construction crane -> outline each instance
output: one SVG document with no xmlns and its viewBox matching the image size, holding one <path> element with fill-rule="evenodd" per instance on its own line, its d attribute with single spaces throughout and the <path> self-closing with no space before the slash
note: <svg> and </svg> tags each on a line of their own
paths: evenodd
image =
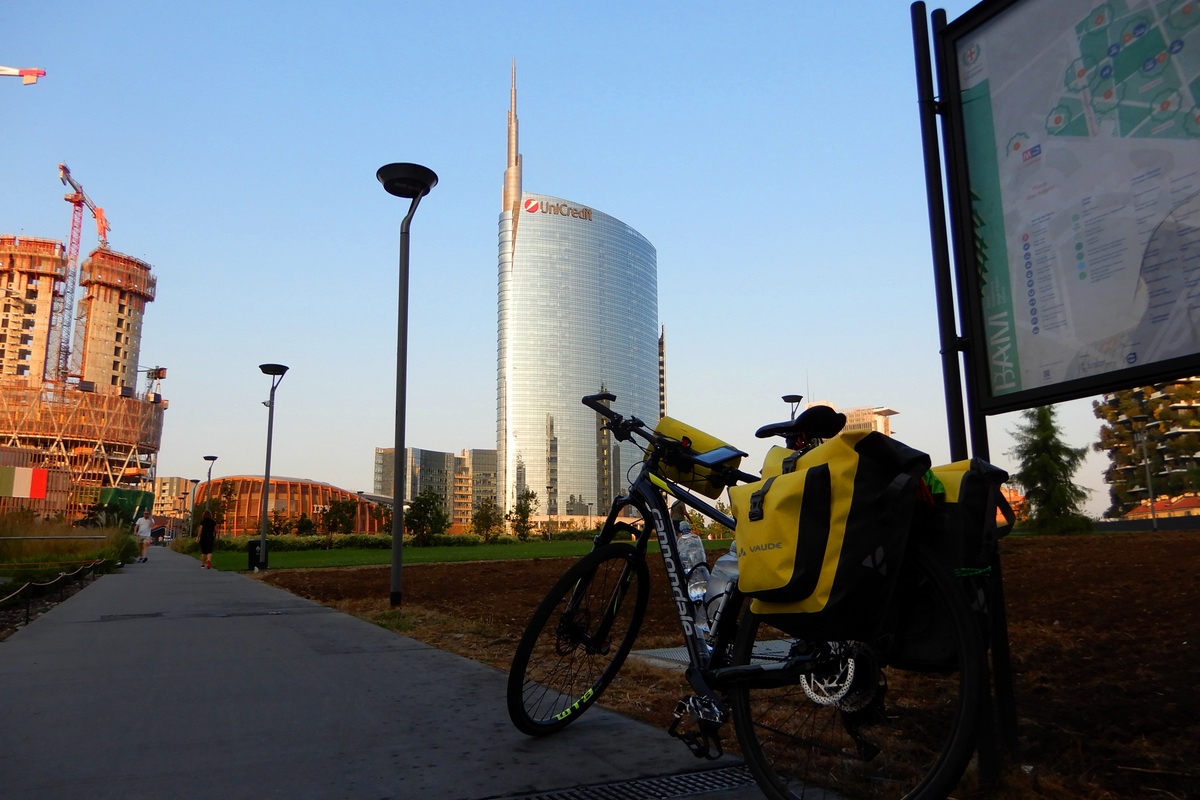
<svg viewBox="0 0 1200 800">
<path fill-rule="evenodd" d="M 4 76 L 21 77 L 23 85 L 28 85 L 36 83 L 39 78 L 46 75 L 45 69 L 31 68 L 17 68 L 0 66 L 0 76 Z"/>
<path fill-rule="evenodd" d="M 95 218 L 100 246 L 107 249 L 107 233 L 109 229 L 104 210 L 94 204 L 84 191 L 82 186 L 72 177 L 68 166 L 60 163 L 58 167 L 61 182 L 74 190 L 63 197 L 73 206 L 72 223 L 68 251 L 67 274 L 62 294 L 56 296 L 52 313 L 53 319 L 50 331 L 58 338 L 58 344 L 56 359 L 53 375 L 47 374 L 47 378 L 65 382 L 69 372 L 72 316 L 74 312 L 74 293 L 77 280 L 83 209 L 85 205 Z M 50 374 L 49 363 L 46 371 Z"/>
</svg>

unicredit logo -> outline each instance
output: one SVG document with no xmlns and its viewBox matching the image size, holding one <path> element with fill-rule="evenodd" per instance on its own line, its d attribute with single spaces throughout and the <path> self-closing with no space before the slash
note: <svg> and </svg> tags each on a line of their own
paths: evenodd
<svg viewBox="0 0 1200 800">
<path fill-rule="evenodd" d="M 591 221 L 593 217 L 591 209 L 570 206 L 564 203 L 548 203 L 544 205 L 539 201 L 534 199 L 527 199 L 524 204 L 524 210 L 528 213 L 545 213 Z"/>
</svg>

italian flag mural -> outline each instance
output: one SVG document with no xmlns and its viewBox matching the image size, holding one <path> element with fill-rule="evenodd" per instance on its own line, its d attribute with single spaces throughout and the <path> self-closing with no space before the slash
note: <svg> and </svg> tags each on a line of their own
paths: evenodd
<svg viewBox="0 0 1200 800">
<path fill-rule="evenodd" d="M 46 499 L 48 470 L 39 468 L 7 467 L 0 466 L 0 497 L 8 497 L 38 499 Z"/>
</svg>

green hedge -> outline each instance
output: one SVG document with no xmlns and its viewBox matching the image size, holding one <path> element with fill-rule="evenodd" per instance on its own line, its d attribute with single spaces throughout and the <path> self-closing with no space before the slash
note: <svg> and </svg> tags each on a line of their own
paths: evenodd
<svg viewBox="0 0 1200 800">
<path fill-rule="evenodd" d="M 354 534 L 317 535 L 303 536 L 296 535 L 268 536 L 267 548 L 271 552 L 335 549 L 391 549 L 392 541 L 390 534 Z M 432 537 L 432 546 L 457 547 L 472 547 L 484 544 L 483 538 L 472 534 L 442 534 Z M 259 536 L 219 537 L 215 541 L 215 550 L 224 551 L 247 552 L 250 542 L 260 542 Z M 173 549 L 186 554 L 195 554 L 199 552 L 199 543 L 197 538 L 176 539 L 172 544 Z M 502 536 L 492 544 L 519 544 L 515 537 Z M 412 547 L 412 536 L 404 536 L 404 547 Z M 585 538 L 590 539 L 595 532 L 588 534 Z M 576 538 L 563 535 L 561 539 Z"/>
</svg>

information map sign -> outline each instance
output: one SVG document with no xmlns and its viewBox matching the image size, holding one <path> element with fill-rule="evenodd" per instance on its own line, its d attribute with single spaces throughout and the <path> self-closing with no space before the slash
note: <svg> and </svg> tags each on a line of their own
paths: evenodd
<svg viewBox="0 0 1200 800">
<path fill-rule="evenodd" d="M 1200 374 L 1200 0 L 1017 0 L 982 3 L 941 31 L 944 100 L 960 104 L 952 115 L 952 194 L 962 231 L 973 238 L 966 285 L 981 408 L 990 414 L 1110 391 L 1144 382 Z"/>
</svg>

